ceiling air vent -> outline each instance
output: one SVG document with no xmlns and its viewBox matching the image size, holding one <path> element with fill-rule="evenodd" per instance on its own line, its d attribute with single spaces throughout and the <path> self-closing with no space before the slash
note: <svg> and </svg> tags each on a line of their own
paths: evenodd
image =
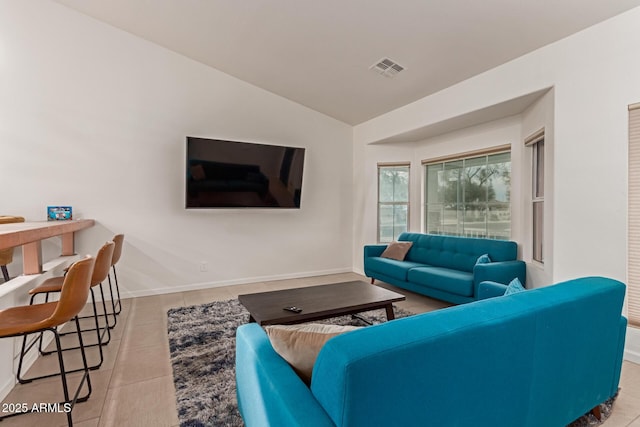
<svg viewBox="0 0 640 427">
<path fill-rule="evenodd" d="M 397 74 L 405 69 L 405 68 L 392 60 L 388 58 L 384 58 L 379 61 L 371 66 L 370 69 L 373 70 L 382 75 L 389 78 L 393 77 Z"/>
</svg>

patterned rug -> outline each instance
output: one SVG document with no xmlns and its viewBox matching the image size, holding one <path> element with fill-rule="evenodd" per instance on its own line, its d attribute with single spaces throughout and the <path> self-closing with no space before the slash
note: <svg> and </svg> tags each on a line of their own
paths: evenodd
<svg viewBox="0 0 640 427">
<path fill-rule="evenodd" d="M 235 331 L 238 326 L 247 322 L 249 314 L 237 299 L 200 305 L 170 309 L 168 313 L 168 333 L 180 427 L 211 427 L 218 426 L 231 427 L 244 425 L 237 408 L 235 385 Z M 586 415 L 572 423 L 570 427 L 598 426 L 611 414 L 613 399 L 601 405 L 602 420 L 598 421 L 593 415 Z M 342 316 L 324 321 L 333 324 L 362 326 L 366 325 L 362 320 L 348 316 Z M 386 322 L 385 310 L 374 310 L 360 315 L 372 323 Z M 402 309 L 395 308 L 396 318 L 405 317 L 413 314 Z"/>
<path fill-rule="evenodd" d="M 180 427 L 244 426 L 237 408 L 235 385 L 235 329 L 248 321 L 249 314 L 237 299 L 194 306 L 170 309 L 168 313 L 168 333 Z M 347 315 L 322 321 L 328 323 L 344 325 L 367 326 L 362 320 Z M 358 315 L 372 323 L 386 322 L 386 314 L 384 310 L 374 310 Z M 409 316 L 413 313 L 396 307 L 394 311 L 397 318 Z"/>
</svg>

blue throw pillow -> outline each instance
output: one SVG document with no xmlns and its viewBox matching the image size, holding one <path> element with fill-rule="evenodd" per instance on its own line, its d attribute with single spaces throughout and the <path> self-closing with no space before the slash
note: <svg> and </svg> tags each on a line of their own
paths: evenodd
<svg viewBox="0 0 640 427">
<path fill-rule="evenodd" d="M 477 258 L 476 265 L 479 264 L 483 264 L 492 262 L 488 254 L 484 254 Z"/>
<path fill-rule="evenodd" d="M 509 284 L 504 294 L 505 296 L 508 295 L 520 292 L 525 290 L 525 289 L 521 283 L 518 278 L 514 278 Z"/>
</svg>

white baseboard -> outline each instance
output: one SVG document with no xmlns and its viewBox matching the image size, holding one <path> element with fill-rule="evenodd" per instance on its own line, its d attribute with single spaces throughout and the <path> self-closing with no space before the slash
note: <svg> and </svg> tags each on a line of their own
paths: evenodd
<svg viewBox="0 0 640 427">
<path fill-rule="evenodd" d="M 626 360 L 632 362 L 636 364 L 640 364 L 640 353 L 632 351 L 625 350 L 624 355 L 624 360 Z"/>
<path fill-rule="evenodd" d="M 350 273 L 354 271 L 350 266 L 344 268 L 304 272 L 267 276 L 260 276 L 220 281 L 196 283 L 189 284 L 178 287 L 146 289 L 130 291 L 120 288 L 121 298 L 129 298 L 151 296 L 155 295 L 198 290 L 220 287 L 272 281 L 293 279 L 327 275 L 333 274 Z"/>
<path fill-rule="evenodd" d="M 625 346 L 624 359 L 637 364 L 640 364 L 640 329 L 629 327 L 627 327 L 627 330 Z"/>
</svg>

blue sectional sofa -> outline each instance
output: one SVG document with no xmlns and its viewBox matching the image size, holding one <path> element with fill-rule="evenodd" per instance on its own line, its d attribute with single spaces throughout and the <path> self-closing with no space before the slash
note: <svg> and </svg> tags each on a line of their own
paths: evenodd
<svg viewBox="0 0 640 427">
<path fill-rule="evenodd" d="M 621 314 L 625 290 L 624 284 L 611 279 L 591 277 L 451 307 L 363 328 L 331 338 L 322 348 L 315 362 L 310 389 L 306 386 L 289 365 L 274 351 L 264 330 L 255 323 L 240 326 L 237 331 L 236 352 L 236 380 L 239 409 L 247 426 L 309 427 L 316 426 L 437 426 L 512 427 L 565 426 L 616 394 L 620 376 L 627 320 Z"/>
<path fill-rule="evenodd" d="M 380 257 L 388 245 L 368 245 L 364 247 L 364 271 L 366 276 L 375 279 L 431 297 L 457 304 L 478 300 L 479 284 L 484 281 L 491 281 L 506 284 L 517 277 L 524 286 L 526 278 L 526 266 L 524 262 L 517 259 L 517 243 L 510 241 L 411 233 L 402 233 L 397 240 L 411 242 L 412 246 L 403 261 Z M 488 253 L 491 263 L 476 264 L 477 258 Z"/>
</svg>

